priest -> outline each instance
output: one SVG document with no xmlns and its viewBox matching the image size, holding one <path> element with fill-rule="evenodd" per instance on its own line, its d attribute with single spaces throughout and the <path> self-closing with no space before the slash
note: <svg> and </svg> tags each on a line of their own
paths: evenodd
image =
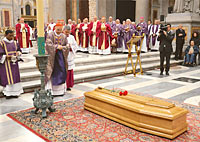
<svg viewBox="0 0 200 142">
<path fill-rule="evenodd" d="M 104 17 L 102 17 L 101 22 L 102 23 L 98 25 L 97 30 L 98 46 L 98 53 L 101 55 L 107 55 L 111 54 L 111 48 L 110 44 L 113 38 L 114 38 L 112 34 L 112 31 L 110 25 L 106 23 L 106 18 Z"/>
<path fill-rule="evenodd" d="M 149 20 L 148 23 L 148 29 L 147 38 L 147 42 L 146 40 L 148 50 L 150 50 L 150 33 L 153 25 L 152 24 L 151 20 Z"/>
<path fill-rule="evenodd" d="M 82 50 L 81 49 L 80 45 L 81 47 L 81 36 L 80 31 L 81 19 L 78 19 L 78 24 L 77 24 L 74 26 L 73 27 L 71 30 L 71 34 L 74 36 L 78 46 L 78 51 Z"/>
<path fill-rule="evenodd" d="M 71 35 L 70 32 L 71 34 L 71 30 L 70 26 L 65 26 L 64 29 L 64 33 L 67 37 L 68 42 L 70 49 L 69 47 L 68 63 L 68 71 L 66 80 L 67 90 L 70 91 L 74 84 L 74 74 L 73 70 L 75 67 L 75 60 L 74 62 L 75 58 L 76 52 L 78 48 L 77 42 L 76 41 L 74 37 L 74 36 Z"/>
<path fill-rule="evenodd" d="M 88 34 L 89 30 L 88 25 L 88 18 L 85 18 L 83 21 L 83 22 L 80 26 L 81 42 L 81 51 L 83 52 L 87 52 L 88 50 L 89 42 L 89 38 Z"/>
<path fill-rule="evenodd" d="M 150 34 L 150 45 L 151 51 L 158 51 L 159 49 L 160 40 L 159 42 L 157 39 L 159 34 L 160 28 L 160 24 L 159 20 L 155 20 L 155 24 L 152 26 Z"/>
<path fill-rule="evenodd" d="M 30 30 L 27 24 L 24 23 L 24 18 L 21 18 L 20 20 L 20 24 L 17 24 L 16 27 L 16 36 L 19 44 L 22 51 L 22 53 L 29 53 L 29 44 Z"/>
<path fill-rule="evenodd" d="M 147 46 L 146 42 L 148 37 L 147 36 L 148 32 L 148 28 L 147 24 L 144 20 L 144 17 L 140 17 L 140 21 L 138 25 L 137 26 L 138 30 L 137 28 L 138 32 L 139 37 L 140 36 L 143 36 L 144 34 L 144 38 L 141 49 L 142 52 L 147 52 L 148 50 L 147 51 Z M 141 42 L 139 42 L 139 46 L 141 46 Z"/>
<path fill-rule="evenodd" d="M 124 42 L 123 45 L 123 53 L 128 53 L 128 50 L 127 43 L 131 38 L 136 31 L 136 29 L 134 28 L 130 19 L 128 19 L 127 18 L 126 23 L 123 27 L 123 31 L 122 29 Z M 135 48 L 132 48 L 132 52 L 134 52 Z"/>
<path fill-rule="evenodd" d="M 115 24 L 115 20 L 114 22 L 112 16 L 109 16 L 109 18 L 107 23 L 107 25 L 108 23 L 113 31 L 113 27 Z"/>
<path fill-rule="evenodd" d="M 20 60 L 21 50 L 19 45 L 14 40 L 14 33 L 12 30 L 8 30 L 5 32 L 5 36 L 3 39 L 0 43 L 0 86 L 3 86 L 3 93 L 6 97 L 7 99 L 20 96 L 21 93 L 23 93 L 23 89 L 21 84 L 20 81 L 20 74 L 19 70 L 18 61 Z"/>
<path fill-rule="evenodd" d="M 47 33 L 49 33 L 53 32 L 54 26 L 57 24 L 55 24 L 53 19 L 51 17 L 50 22 L 48 25 L 47 29 Z"/>
<path fill-rule="evenodd" d="M 63 25 L 59 23 L 58 22 L 55 26 L 55 31 L 51 32 L 48 36 L 46 42 L 46 53 L 49 55 L 47 67 L 45 75 L 46 86 L 44 88 L 52 90 L 52 95 L 55 96 L 60 96 L 65 94 L 67 88 L 66 87 L 66 81 L 68 66 L 68 62 L 67 60 L 69 51 L 68 47 L 69 47 L 67 40 L 67 37 L 62 33 Z"/>
<path fill-rule="evenodd" d="M 97 17 L 96 15 L 93 19 L 93 20 L 89 25 L 89 31 L 88 35 L 89 33 L 90 42 L 89 53 L 93 54 L 97 53 L 97 38 L 96 34 L 97 32 L 97 28 L 100 23 L 97 19 Z"/>
<path fill-rule="evenodd" d="M 113 27 L 112 33 L 116 41 L 116 46 L 117 52 L 122 52 L 123 44 L 123 32 L 122 34 L 123 27 L 121 23 L 120 25 L 120 20 L 118 19 L 117 18 L 116 23 Z"/>
</svg>

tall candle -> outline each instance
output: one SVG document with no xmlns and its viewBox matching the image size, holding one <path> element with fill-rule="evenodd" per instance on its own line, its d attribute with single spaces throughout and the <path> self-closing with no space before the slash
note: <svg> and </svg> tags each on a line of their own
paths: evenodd
<svg viewBox="0 0 200 142">
<path fill-rule="evenodd" d="M 43 0 L 36 0 L 37 8 L 37 30 L 38 34 L 37 32 L 38 36 L 37 42 L 38 46 L 38 54 L 41 55 L 45 55 L 45 44 L 44 29 L 44 4 Z"/>
</svg>

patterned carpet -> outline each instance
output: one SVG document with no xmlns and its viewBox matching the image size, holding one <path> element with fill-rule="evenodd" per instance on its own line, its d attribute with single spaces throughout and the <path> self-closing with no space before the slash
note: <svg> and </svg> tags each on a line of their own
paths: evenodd
<svg viewBox="0 0 200 142">
<path fill-rule="evenodd" d="M 30 109 L 8 114 L 8 116 L 34 133 L 46 141 L 51 142 L 86 142 L 91 141 L 91 142 L 95 141 L 102 142 L 134 142 L 138 141 L 147 142 L 169 142 L 170 140 L 152 135 L 140 132 L 105 118 L 90 112 L 83 109 L 84 97 L 79 98 L 55 103 L 55 107 L 57 111 L 53 113 L 50 113 L 47 119 L 41 119 L 41 115 L 35 115 L 33 112 L 34 108 L 30 108 Z M 173 142 L 198 142 L 200 139 L 200 108 L 191 105 L 176 103 L 177 105 L 185 108 L 189 110 L 187 118 L 189 125 L 188 131 L 176 138 Z"/>
</svg>

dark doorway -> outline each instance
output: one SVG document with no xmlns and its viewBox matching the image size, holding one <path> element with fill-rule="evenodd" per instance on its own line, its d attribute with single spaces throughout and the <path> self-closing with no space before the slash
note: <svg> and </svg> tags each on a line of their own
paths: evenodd
<svg viewBox="0 0 200 142">
<path fill-rule="evenodd" d="M 127 20 L 125 19 L 130 19 L 131 21 L 135 21 L 135 13 L 136 5 L 136 1 L 130 0 L 116 0 L 116 18 L 120 19 L 121 22 Z"/>
<path fill-rule="evenodd" d="M 89 18 L 89 1 L 87 0 L 79 0 L 79 17 L 81 20 L 81 21 L 85 18 Z"/>
<path fill-rule="evenodd" d="M 34 21 L 25 21 L 25 23 L 26 23 L 31 27 L 33 28 L 34 26 Z"/>
</svg>

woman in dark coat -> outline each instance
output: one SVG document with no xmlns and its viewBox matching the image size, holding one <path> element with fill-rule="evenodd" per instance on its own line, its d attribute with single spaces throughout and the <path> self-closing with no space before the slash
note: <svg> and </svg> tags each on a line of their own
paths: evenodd
<svg viewBox="0 0 200 142">
<path fill-rule="evenodd" d="M 194 43 L 197 47 L 198 45 L 198 49 L 200 45 L 200 40 L 198 32 L 193 32 L 192 37 L 190 40 L 190 41 L 194 41 Z"/>
</svg>

